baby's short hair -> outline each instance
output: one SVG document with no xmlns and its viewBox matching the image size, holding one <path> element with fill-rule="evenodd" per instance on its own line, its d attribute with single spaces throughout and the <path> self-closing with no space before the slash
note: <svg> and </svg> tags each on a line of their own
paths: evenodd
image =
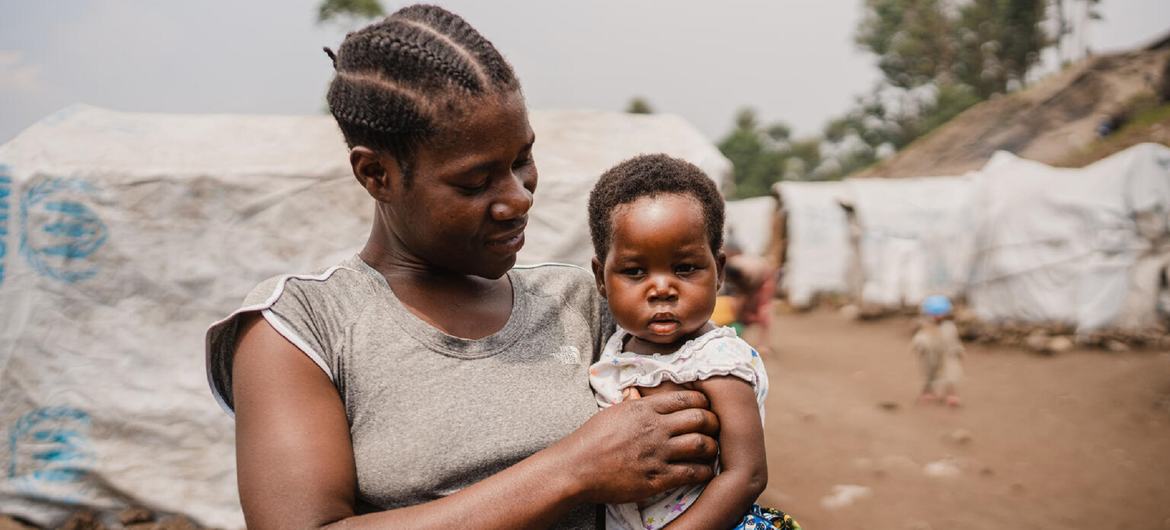
<svg viewBox="0 0 1170 530">
<path fill-rule="evenodd" d="M 724 201 L 713 181 L 698 167 L 686 161 L 663 154 L 638 155 L 622 162 L 603 173 L 590 194 L 588 204 L 589 223 L 592 242 L 597 258 L 604 263 L 611 243 L 613 211 L 621 205 L 631 203 L 642 197 L 651 197 L 661 194 L 679 194 L 692 197 L 701 207 L 711 251 L 716 254 L 723 245 Z"/>
</svg>

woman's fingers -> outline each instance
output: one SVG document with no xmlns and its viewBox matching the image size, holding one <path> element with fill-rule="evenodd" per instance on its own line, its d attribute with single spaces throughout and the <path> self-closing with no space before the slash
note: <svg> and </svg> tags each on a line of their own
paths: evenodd
<svg viewBox="0 0 1170 530">
<path fill-rule="evenodd" d="M 660 414 L 668 414 L 686 409 L 692 409 L 696 408 L 705 409 L 709 408 L 709 403 L 705 395 L 699 391 L 684 391 L 670 392 L 655 394 L 646 398 L 646 402 L 651 403 L 654 411 Z"/>
<path fill-rule="evenodd" d="M 716 436 L 719 431 L 719 421 L 717 416 L 712 412 L 706 409 L 692 408 L 667 414 L 663 418 L 664 423 L 671 436 L 678 436 L 690 433 L 700 433 L 710 436 Z"/>
<path fill-rule="evenodd" d="M 657 489 L 664 491 L 688 485 L 706 482 L 715 476 L 712 466 L 703 464 L 693 463 L 679 463 L 670 465 L 665 472 L 654 481 Z"/>
<path fill-rule="evenodd" d="M 696 433 L 690 433 L 670 438 L 664 445 L 665 459 L 669 462 L 691 462 L 708 463 L 712 462 L 717 453 L 718 445 L 715 439 L 707 435 Z"/>
</svg>

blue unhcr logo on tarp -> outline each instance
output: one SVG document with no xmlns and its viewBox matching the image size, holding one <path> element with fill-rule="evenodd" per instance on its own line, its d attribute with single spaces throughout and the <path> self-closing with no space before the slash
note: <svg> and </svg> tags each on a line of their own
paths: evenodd
<svg viewBox="0 0 1170 530">
<path fill-rule="evenodd" d="M 108 232 L 106 225 L 85 203 L 95 191 L 90 183 L 77 179 L 47 178 L 25 189 L 21 201 L 21 226 L 20 249 L 31 267 L 40 274 L 68 283 L 73 283 L 93 277 L 99 269 L 88 260 L 107 240 Z"/>
<path fill-rule="evenodd" d="M 32 497 L 67 503 L 81 502 L 89 487 L 84 481 L 94 460 L 89 438 L 91 419 L 89 414 L 81 410 L 69 407 L 46 407 L 34 410 L 20 417 L 11 428 L 8 441 L 11 458 L 6 471 L 8 480 L 19 491 Z"/>
<path fill-rule="evenodd" d="M 4 165 L 0 165 L 0 285 L 3 285 L 6 274 L 7 250 L 7 242 L 10 206 L 10 201 L 12 182 L 8 166 Z"/>
</svg>

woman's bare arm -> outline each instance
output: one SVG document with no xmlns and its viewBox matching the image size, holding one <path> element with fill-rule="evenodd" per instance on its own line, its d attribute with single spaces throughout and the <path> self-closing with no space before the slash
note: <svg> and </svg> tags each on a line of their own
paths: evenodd
<svg viewBox="0 0 1170 530">
<path fill-rule="evenodd" d="M 763 429 L 753 387 L 747 382 L 735 376 L 719 376 L 696 382 L 694 386 L 708 397 L 713 412 L 720 418 L 721 430 L 719 435 L 721 472 L 705 488 L 697 500 L 681 515 L 667 526 L 667 530 L 698 529 L 702 530 L 732 528 L 739 522 L 766 487 L 768 479 Z"/>
<path fill-rule="evenodd" d="M 631 401 L 602 411 L 561 441 L 499 473 L 446 498 L 415 506 L 355 517 L 356 475 L 348 424 L 340 397 L 329 378 L 308 358 L 256 314 L 244 321 L 233 366 L 233 394 L 236 414 L 238 482 L 247 528 L 448 528 L 474 521 L 477 528 L 546 528 L 573 507 L 584 503 L 629 502 L 672 488 L 709 479 L 716 445 L 710 434 L 718 431 L 718 419 L 706 408 L 708 400 L 699 392 L 674 392 Z"/>
</svg>

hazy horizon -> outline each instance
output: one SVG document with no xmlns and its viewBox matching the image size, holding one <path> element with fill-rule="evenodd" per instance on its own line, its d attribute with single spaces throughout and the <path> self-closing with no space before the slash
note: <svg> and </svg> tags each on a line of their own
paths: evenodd
<svg viewBox="0 0 1170 530">
<path fill-rule="evenodd" d="M 657 111 L 680 114 L 714 141 L 729 131 L 737 108 L 754 106 L 763 122 L 784 121 L 799 135 L 817 134 L 827 120 L 846 111 L 855 96 L 866 93 L 879 78 L 873 57 L 857 49 L 852 40 L 862 0 L 724 1 L 716 7 L 694 0 L 679 0 L 668 5 L 642 0 L 558 4 L 525 0 L 504 0 L 490 3 L 458 0 L 439 3 L 462 15 L 497 45 L 517 70 L 532 109 L 583 108 L 619 111 L 636 95 L 648 99 Z M 49 3 L 0 0 L 0 96 L 5 110 L 0 115 L 0 142 L 5 142 L 36 120 L 78 101 L 124 111 L 216 113 L 308 114 L 322 112 L 324 90 L 332 71 L 321 46 L 336 47 L 349 27 L 315 24 L 316 0 L 182 3 L 173 1 L 146 3 L 62 1 Z M 1105 20 L 1090 27 L 1089 43 L 1096 52 L 1132 48 L 1170 30 L 1170 3 L 1163 0 L 1105 0 L 1101 7 Z M 406 2 L 384 2 L 389 11 Z"/>
</svg>

